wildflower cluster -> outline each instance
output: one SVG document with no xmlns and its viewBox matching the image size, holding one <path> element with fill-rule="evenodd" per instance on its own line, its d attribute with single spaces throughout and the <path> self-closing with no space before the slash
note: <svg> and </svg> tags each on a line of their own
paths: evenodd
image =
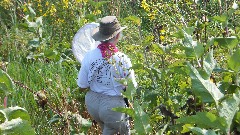
<svg viewBox="0 0 240 135">
<path fill-rule="evenodd" d="M 144 0 L 141 2 L 141 6 L 145 11 L 149 12 L 150 11 L 150 7 L 148 3 L 147 4 L 146 0 Z"/>
<path fill-rule="evenodd" d="M 12 0 L 4 0 L 0 2 L 0 6 L 1 6 L 5 9 L 10 9 L 13 5 Z"/>
</svg>

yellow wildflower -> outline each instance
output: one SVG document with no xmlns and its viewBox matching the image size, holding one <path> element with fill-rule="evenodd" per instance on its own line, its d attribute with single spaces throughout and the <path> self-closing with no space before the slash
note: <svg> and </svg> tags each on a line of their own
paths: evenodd
<svg viewBox="0 0 240 135">
<path fill-rule="evenodd" d="M 156 17 L 156 14 L 149 13 L 148 16 L 150 19 L 151 20 L 152 20 L 156 19 L 155 15 Z"/>
<path fill-rule="evenodd" d="M 27 12 L 28 10 L 27 5 L 25 3 L 23 10 L 23 12 Z"/>
<path fill-rule="evenodd" d="M 68 8 L 69 3 L 68 0 L 63 0 L 64 6 L 64 8 Z"/>
<path fill-rule="evenodd" d="M 160 33 L 165 33 L 165 31 L 166 30 L 162 29 L 161 28 Z"/>
<path fill-rule="evenodd" d="M 48 0 L 45 5 L 48 6 L 49 4 Z"/>
<path fill-rule="evenodd" d="M 161 39 L 159 40 L 164 40 L 165 38 L 165 37 L 161 35 L 159 38 Z"/>
<path fill-rule="evenodd" d="M 143 0 L 141 3 L 141 7 L 146 11 L 149 12 L 150 10 L 150 8 L 146 1 L 147 0 Z"/>
<path fill-rule="evenodd" d="M 50 15 L 54 15 L 56 12 L 57 11 L 54 4 L 52 4 L 51 7 L 50 11 Z"/>
<path fill-rule="evenodd" d="M 101 14 L 101 10 L 97 10 L 93 11 L 93 14 L 96 15 Z"/>
<path fill-rule="evenodd" d="M 13 4 L 11 0 L 4 0 L 0 2 L 0 5 L 5 9 L 7 9 L 11 7 L 12 5 L 13 7 Z"/>
</svg>

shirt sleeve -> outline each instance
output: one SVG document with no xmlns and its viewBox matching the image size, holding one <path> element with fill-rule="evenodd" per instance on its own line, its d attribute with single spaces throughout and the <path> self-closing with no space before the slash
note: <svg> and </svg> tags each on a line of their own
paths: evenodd
<svg viewBox="0 0 240 135">
<path fill-rule="evenodd" d="M 82 61 L 80 70 L 78 74 L 77 83 L 77 85 L 81 88 L 88 88 L 90 86 L 88 82 L 88 73 L 89 71 L 87 67 L 87 60 L 85 57 Z"/>
</svg>

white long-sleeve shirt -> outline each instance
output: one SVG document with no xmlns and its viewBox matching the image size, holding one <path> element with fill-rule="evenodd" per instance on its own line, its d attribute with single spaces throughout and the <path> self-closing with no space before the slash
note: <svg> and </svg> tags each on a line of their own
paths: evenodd
<svg viewBox="0 0 240 135">
<path fill-rule="evenodd" d="M 91 90 L 95 92 L 101 93 L 107 95 L 115 96 L 119 96 L 121 95 L 121 91 L 126 87 L 118 81 L 117 80 L 125 79 L 130 78 L 132 81 L 135 87 L 137 87 L 137 83 L 135 78 L 134 71 L 131 69 L 132 65 L 130 60 L 124 53 L 118 52 L 117 52 L 107 60 L 103 58 L 100 49 L 97 48 L 87 53 L 82 61 L 80 70 L 78 76 L 77 82 L 78 86 L 82 88 L 86 88 L 90 87 Z"/>
</svg>

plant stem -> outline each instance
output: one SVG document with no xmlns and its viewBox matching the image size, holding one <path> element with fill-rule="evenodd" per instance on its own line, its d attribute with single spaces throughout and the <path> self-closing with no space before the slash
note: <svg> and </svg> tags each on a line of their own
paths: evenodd
<svg viewBox="0 0 240 135">
<path fill-rule="evenodd" d="M 237 71 L 236 76 L 235 84 L 238 86 L 239 86 L 239 73 Z"/>
</svg>

